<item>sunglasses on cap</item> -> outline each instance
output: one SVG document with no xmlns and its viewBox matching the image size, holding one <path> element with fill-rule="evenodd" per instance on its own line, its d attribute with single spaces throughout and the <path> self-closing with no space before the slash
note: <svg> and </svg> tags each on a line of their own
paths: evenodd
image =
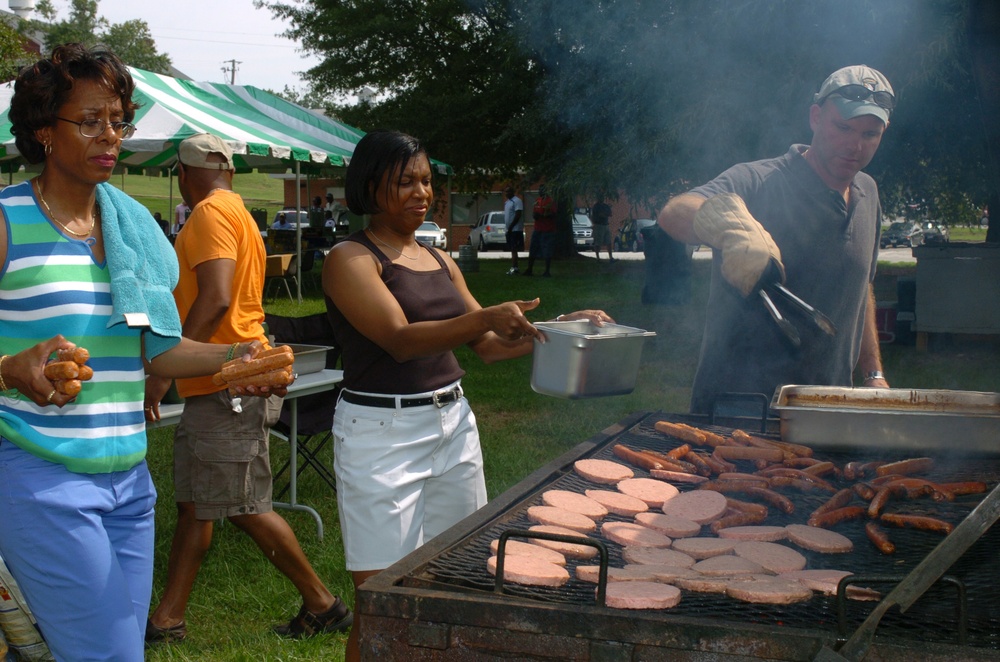
<svg viewBox="0 0 1000 662">
<path fill-rule="evenodd" d="M 834 94 L 851 101 L 863 101 L 871 98 L 876 105 L 888 111 L 893 111 L 895 104 L 895 97 L 891 93 L 884 91 L 874 91 L 863 85 L 857 84 L 850 84 L 839 88 L 829 93 L 826 98 Z"/>
</svg>

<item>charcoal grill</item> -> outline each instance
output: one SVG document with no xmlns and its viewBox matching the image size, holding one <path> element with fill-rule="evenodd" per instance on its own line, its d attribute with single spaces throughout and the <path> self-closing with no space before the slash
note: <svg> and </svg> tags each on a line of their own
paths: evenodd
<svg viewBox="0 0 1000 662">
<path fill-rule="evenodd" d="M 658 420 L 684 422 L 727 435 L 733 428 L 713 426 L 701 417 L 639 412 L 622 420 L 536 471 L 481 510 L 364 584 L 358 594 L 358 608 L 364 615 L 363 652 L 365 659 L 450 660 L 498 659 L 621 660 L 812 660 L 823 646 L 837 647 L 864 621 L 875 603 L 848 601 L 838 605 L 836 598 L 816 594 L 810 601 L 789 606 L 751 605 L 724 596 L 685 591 L 679 606 L 669 610 L 618 610 L 599 606 L 594 585 L 574 579 L 558 590 L 505 583 L 499 593 L 486 567 L 490 541 L 513 529 L 528 529 L 527 507 L 538 504 L 545 489 L 562 489 L 580 492 L 597 487 L 572 471 L 573 461 L 587 457 L 616 460 L 611 449 L 615 444 L 664 451 L 680 444 L 653 429 Z M 906 614 L 890 611 L 882 620 L 867 660 L 997 660 L 1000 656 L 1000 571 L 997 566 L 1000 532 L 996 526 L 981 537 L 949 571 L 946 580 L 931 588 Z M 924 531 L 890 529 L 897 553 L 885 557 L 866 540 L 862 522 L 850 522 L 836 528 L 856 543 L 850 554 L 821 554 L 804 551 L 810 568 L 842 568 L 864 577 L 900 580 L 943 539 Z M 981 480 L 993 486 L 1000 478 L 1000 456 L 953 457 L 944 440 L 933 479 L 941 482 Z M 945 503 L 920 499 L 899 504 L 899 511 L 941 517 L 957 524 L 975 507 L 982 495 L 967 496 Z M 784 492 L 797 506 L 790 516 L 772 509 L 767 524 L 804 523 L 808 514 L 829 497 L 826 493 Z M 816 457 L 843 464 L 851 460 L 903 458 L 872 448 L 869 459 L 855 451 L 816 451 Z M 607 543 L 609 565 L 622 567 L 621 547 Z M 892 584 L 867 584 L 888 593 Z M 606 520 L 629 521 L 612 513 Z M 571 577 L 578 562 L 568 561 Z M 647 473 L 633 467 L 637 477 Z"/>
</svg>

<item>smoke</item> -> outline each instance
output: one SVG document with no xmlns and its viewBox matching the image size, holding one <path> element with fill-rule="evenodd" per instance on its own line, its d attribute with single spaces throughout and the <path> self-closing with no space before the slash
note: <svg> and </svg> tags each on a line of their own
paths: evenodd
<svg viewBox="0 0 1000 662">
<path fill-rule="evenodd" d="M 946 0 L 915 2 L 908 0 L 729 0 L 625 1 L 552 0 L 513 4 L 514 29 L 545 72 L 543 87 L 538 92 L 545 100 L 545 111 L 568 137 L 568 162 L 576 165 L 577 174 L 587 175 L 586 163 L 596 162 L 619 168 L 609 175 L 650 190 L 658 180 L 661 189 L 679 181 L 699 183 L 735 162 L 781 155 L 791 142 L 809 142 L 808 110 L 813 95 L 826 75 L 843 66 L 864 63 L 883 71 L 903 94 L 914 71 L 913 56 L 928 52 L 929 31 L 952 4 Z"/>
</svg>

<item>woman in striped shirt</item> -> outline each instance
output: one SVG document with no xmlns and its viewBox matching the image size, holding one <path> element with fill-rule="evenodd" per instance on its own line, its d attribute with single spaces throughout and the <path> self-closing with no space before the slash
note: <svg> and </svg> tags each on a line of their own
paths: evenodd
<svg viewBox="0 0 1000 662">
<path fill-rule="evenodd" d="M 174 378 L 213 374 L 228 357 L 260 352 L 260 342 L 231 347 L 184 340 L 171 292 L 178 276 L 175 252 L 146 209 L 107 183 L 117 162 L 122 142 L 134 133 L 133 81 L 127 69 L 113 53 L 72 44 L 55 48 L 51 56 L 23 69 L 16 80 L 9 116 L 19 152 L 31 163 L 43 164 L 38 177 L 0 191 L 0 514 L 0 553 L 16 579 L 56 660 L 142 660 L 144 627 L 151 596 L 153 564 L 153 507 L 157 496 L 146 464 L 145 410 L 159 404 L 144 401 L 145 373 Z M 76 395 L 64 394 L 42 370 L 53 353 L 76 346 L 87 348 L 93 375 Z"/>
</svg>

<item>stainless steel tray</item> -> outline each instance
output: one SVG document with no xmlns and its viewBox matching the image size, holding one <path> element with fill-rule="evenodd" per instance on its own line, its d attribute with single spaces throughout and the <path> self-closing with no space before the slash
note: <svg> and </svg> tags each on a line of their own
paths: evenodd
<svg viewBox="0 0 1000 662">
<path fill-rule="evenodd" d="M 332 347 L 328 346 L 301 344 L 293 344 L 289 343 L 294 355 L 293 369 L 296 374 L 303 375 L 320 371 L 326 367 L 327 357 L 327 353 Z"/>
<path fill-rule="evenodd" d="M 871 451 L 885 448 L 954 454 L 1000 454 L 1000 393 L 942 390 L 864 388 L 786 385 L 777 388 L 771 403 L 771 410 L 779 414 L 781 436 L 784 440 L 816 447 L 855 448 Z"/>
<path fill-rule="evenodd" d="M 535 339 L 531 383 L 532 390 L 541 394 L 573 399 L 628 394 L 635 389 L 643 345 L 646 338 L 656 336 L 655 332 L 617 324 L 608 324 L 598 327 L 585 320 L 559 322 L 541 322 L 534 325 L 546 334 L 547 342 L 541 343 Z"/>
</svg>

